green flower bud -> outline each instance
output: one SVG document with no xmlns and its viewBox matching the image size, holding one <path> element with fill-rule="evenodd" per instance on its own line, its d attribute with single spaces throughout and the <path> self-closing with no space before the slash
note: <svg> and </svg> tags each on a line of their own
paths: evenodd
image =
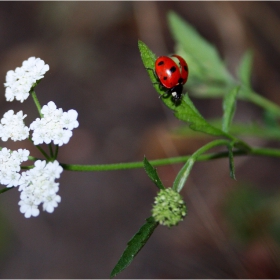
<svg viewBox="0 0 280 280">
<path fill-rule="evenodd" d="M 166 188 L 168 189 L 160 190 L 160 191 L 156 197 L 155 200 L 152 211 L 152 215 L 156 221 L 160 223 L 161 225 L 165 225 L 169 227 L 176 225 L 181 221 L 183 220 L 184 216 L 186 216 L 187 212 L 187 208 L 185 203 L 183 200 L 182 196 L 171 188 Z"/>
</svg>

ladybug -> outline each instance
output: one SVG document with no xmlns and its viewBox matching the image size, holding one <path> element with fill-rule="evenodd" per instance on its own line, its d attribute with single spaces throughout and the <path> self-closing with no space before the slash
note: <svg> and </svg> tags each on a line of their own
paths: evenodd
<svg viewBox="0 0 280 280">
<path fill-rule="evenodd" d="M 159 56 L 155 62 L 155 73 L 160 83 L 161 87 L 165 88 L 167 96 L 171 95 L 174 103 L 177 104 L 181 101 L 182 96 L 183 86 L 186 82 L 188 77 L 188 66 L 185 60 L 180 56 L 175 54 L 170 57 L 176 57 L 179 61 L 179 67 L 176 63 L 172 58 L 165 56 Z"/>
</svg>

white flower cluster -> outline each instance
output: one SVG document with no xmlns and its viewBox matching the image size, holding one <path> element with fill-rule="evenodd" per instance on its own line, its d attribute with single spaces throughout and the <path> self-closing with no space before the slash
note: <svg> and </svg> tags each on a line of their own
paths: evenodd
<svg viewBox="0 0 280 280">
<path fill-rule="evenodd" d="M 10 138 L 14 141 L 19 141 L 27 139 L 29 135 L 29 129 L 26 125 L 25 127 L 24 121 L 23 121 L 26 116 L 25 114 L 24 116 L 22 111 L 20 111 L 16 114 L 15 115 L 13 110 L 8 110 L 10 111 L 6 112 L 1 120 L 0 127 L 0 136 L 2 141 L 6 141 Z"/>
<path fill-rule="evenodd" d="M 62 199 L 57 193 L 59 189 L 59 183 L 54 181 L 60 177 L 63 169 L 57 161 L 49 162 L 38 160 L 34 163 L 34 168 L 28 170 L 21 173 L 21 163 L 28 160 L 29 151 L 25 149 L 20 149 L 16 151 L 12 151 L 6 148 L 0 148 L 0 184 L 5 185 L 9 188 L 14 187 L 19 187 L 20 195 L 20 211 L 26 218 L 38 216 L 40 212 L 38 208 L 41 203 L 43 210 L 52 213 Z M 37 145 L 44 143 L 49 144 L 53 141 L 54 144 L 60 146 L 69 142 L 72 135 L 72 130 L 80 125 L 77 120 L 78 115 L 77 111 L 71 109 L 67 112 L 63 112 L 61 108 L 57 108 L 53 101 L 42 107 L 41 113 L 44 117 L 35 119 L 28 128 L 24 123 L 25 116 L 21 110 L 17 114 L 12 110 L 6 112 L 0 122 L 0 137 L 2 141 L 12 140 L 17 141 L 26 140 L 29 136 L 29 131 L 33 130 L 32 139 L 34 144 Z M 12 101 L 15 99 L 22 102 L 28 97 L 30 91 L 49 69 L 49 65 L 39 58 L 31 57 L 22 63 L 22 67 L 15 68 L 15 71 L 11 70 L 7 72 L 5 85 L 6 89 L 5 95 L 7 101 Z"/>
<path fill-rule="evenodd" d="M 59 184 L 54 181 L 59 178 L 63 170 L 57 161 L 46 163 L 46 161 L 37 160 L 34 165 L 34 168 L 22 173 L 21 177 L 19 181 L 19 191 L 21 191 L 20 199 L 19 203 L 20 207 L 20 212 L 23 213 L 26 218 L 33 216 L 35 217 L 39 215 L 40 211 L 39 212 L 38 206 L 42 203 L 43 210 L 52 213 L 55 207 L 57 207 L 59 202 L 61 201 L 61 197 L 57 193 L 59 189 Z"/>
<path fill-rule="evenodd" d="M 8 188 L 17 186 L 19 185 L 20 173 L 20 166 L 23 161 L 27 161 L 29 155 L 29 151 L 25 149 L 20 149 L 16 151 L 11 151 L 10 149 L 4 148 L 0 151 L 0 182 L 2 185 L 6 185 Z"/>
<path fill-rule="evenodd" d="M 58 110 L 54 102 L 50 101 L 48 104 L 43 106 L 41 112 L 43 114 L 43 118 L 38 118 L 30 124 L 30 129 L 34 131 L 32 137 L 34 144 L 37 145 L 44 143 L 49 144 L 52 140 L 55 145 L 61 146 L 68 143 L 72 135 L 72 130 L 80 125 L 77 120 L 78 112 L 72 109 L 67 112 L 63 112 L 63 111 L 60 107 Z"/>
<path fill-rule="evenodd" d="M 30 90 L 36 81 L 38 81 L 43 78 L 45 73 L 49 70 L 49 65 L 45 64 L 45 62 L 39 58 L 31 57 L 29 59 L 23 62 L 21 67 L 17 67 L 14 71 L 12 70 L 8 71 L 6 75 L 6 81 L 4 85 L 6 88 L 5 95 L 7 101 L 12 101 L 15 99 L 22 102 L 28 98 Z"/>
</svg>

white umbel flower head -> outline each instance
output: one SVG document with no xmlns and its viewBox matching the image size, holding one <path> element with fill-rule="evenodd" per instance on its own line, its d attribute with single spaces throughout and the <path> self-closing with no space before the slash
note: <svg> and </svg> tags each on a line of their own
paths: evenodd
<svg viewBox="0 0 280 280">
<path fill-rule="evenodd" d="M 21 178 L 19 182 L 19 191 L 21 191 L 20 199 L 19 203 L 20 207 L 20 212 L 23 213 L 26 218 L 34 217 L 38 216 L 40 212 L 38 208 L 40 204 L 42 204 L 43 210 L 52 213 L 57 206 L 60 201 L 61 201 L 61 197 L 57 193 L 59 189 L 59 184 L 54 180 L 59 178 L 63 170 L 57 161 L 46 163 L 46 161 L 37 160 L 34 164 L 34 168 L 22 173 Z"/>
<path fill-rule="evenodd" d="M 15 115 L 13 110 L 8 110 L 4 115 L 0 122 L 0 137 L 2 141 L 6 141 L 10 138 L 14 141 L 21 141 L 27 139 L 29 135 L 29 129 L 26 125 L 25 127 L 24 121 L 23 121 L 26 116 L 25 114 L 24 116 L 22 111 L 20 111 L 16 114 Z"/>
<path fill-rule="evenodd" d="M 55 145 L 61 146 L 68 143 L 72 135 L 72 130 L 80 125 L 77 120 L 78 114 L 75 110 L 72 109 L 67 112 L 63 112 L 61 108 L 58 109 L 54 102 L 50 101 L 47 105 L 42 106 L 41 113 L 43 114 L 43 118 L 38 118 L 30 124 L 30 129 L 33 130 L 32 139 L 35 145 L 38 145 L 43 143 L 50 144 L 52 140 Z"/>
<path fill-rule="evenodd" d="M 22 63 L 22 67 L 17 67 L 14 71 L 12 70 L 8 71 L 6 75 L 6 81 L 3 85 L 6 87 L 5 96 L 7 101 L 12 101 L 15 99 L 22 102 L 28 98 L 30 90 L 35 83 L 43 78 L 45 73 L 49 70 L 49 65 L 39 58 L 31 57 Z"/>
<path fill-rule="evenodd" d="M 20 175 L 20 166 L 22 162 L 27 160 L 30 152 L 28 150 L 24 149 L 20 149 L 17 151 L 12 151 L 6 148 L 3 148 L 0 152 L 0 184 L 5 185 L 9 188 L 10 187 L 15 187 L 19 185 Z"/>
</svg>

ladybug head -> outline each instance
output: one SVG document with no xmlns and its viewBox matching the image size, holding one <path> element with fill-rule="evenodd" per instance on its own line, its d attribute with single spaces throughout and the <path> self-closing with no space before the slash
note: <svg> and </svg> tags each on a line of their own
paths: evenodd
<svg viewBox="0 0 280 280">
<path fill-rule="evenodd" d="M 180 102 L 182 97 L 183 86 L 180 82 L 179 84 L 169 90 L 170 93 L 172 97 L 172 100 L 175 102 L 173 103 L 178 103 Z"/>
</svg>

